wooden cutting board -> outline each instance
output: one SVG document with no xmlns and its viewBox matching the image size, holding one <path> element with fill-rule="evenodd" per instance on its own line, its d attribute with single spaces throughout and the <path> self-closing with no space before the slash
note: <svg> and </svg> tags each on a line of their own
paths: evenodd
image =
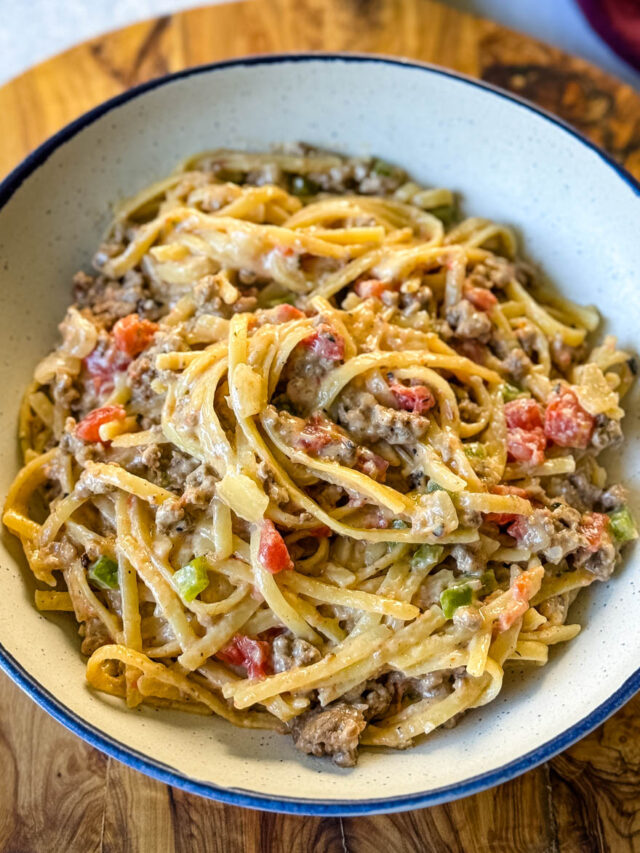
<svg viewBox="0 0 640 853">
<path fill-rule="evenodd" d="M 4 675 L 0 677 L 0 850 L 15 853 L 59 851 L 145 853 L 273 853 L 403 853 L 429 851 L 525 851 L 531 853 L 640 850 L 640 697 L 634 700 L 591 735 L 552 761 L 505 785 L 455 803 L 402 814 L 368 818 L 301 818 L 268 814 L 220 805 L 155 782 L 90 748 L 37 708 Z M 640 100 L 633 90 L 584 62 L 494 24 L 465 15 L 430 0 L 250 0 L 163 17 L 87 42 L 34 68 L 0 89 L 0 111 L 4 129 L 0 146 L 0 173 L 4 174 L 46 137 L 87 109 L 137 83 L 185 67 L 246 54 L 301 50 L 358 51 L 399 55 L 439 63 L 510 89 L 562 116 L 608 150 L 640 179 Z"/>
</svg>

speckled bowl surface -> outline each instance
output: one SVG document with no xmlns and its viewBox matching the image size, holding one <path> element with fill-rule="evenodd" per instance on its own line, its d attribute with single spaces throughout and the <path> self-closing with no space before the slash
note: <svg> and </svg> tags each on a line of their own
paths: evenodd
<svg viewBox="0 0 640 853">
<path fill-rule="evenodd" d="M 62 131 L 26 160 L 0 187 L 0 500 L 17 470 L 16 424 L 19 399 L 36 363 L 56 341 L 56 327 L 69 301 L 72 273 L 87 266 L 109 218 L 112 204 L 169 172 L 185 155 L 216 146 L 264 149 L 276 142 L 299 139 L 352 154 L 371 153 L 404 166 L 422 183 L 451 187 L 462 194 L 466 212 L 509 222 L 517 228 L 529 256 L 542 264 L 562 292 L 579 301 L 598 305 L 623 344 L 634 348 L 639 320 L 639 186 L 600 152 L 557 120 L 496 90 L 443 70 L 385 59 L 317 55 L 256 58 L 197 69 L 147 84 L 103 105 Z M 633 549 L 610 582 L 590 587 L 571 611 L 584 631 L 566 647 L 555 647 L 545 668 L 509 672 L 502 695 L 491 705 L 469 713 L 455 729 L 435 733 L 416 748 L 405 752 L 363 750 L 357 769 L 344 770 L 296 752 L 286 737 L 237 729 L 217 719 L 149 709 L 130 711 L 119 701 L 88 691 L 75 623 L 70 617 L 38 615 L 32 604 L 34 586 L 15 539 L 4 530 L 0 547 L 0 664 L 39 704 L 87 741 L 136 768 L 179 787 L 231 803 L 287 812 L 326 814 L 363 814 L 430 805 L 475 792 L 525 771 L 579 738 L 619 707 L 640 687 L 640 565 Z M 640 466 L 637 407 L 633 396 L 627 401 L 626 446 L 610 463 L 636 493 Z"/>
</svg>

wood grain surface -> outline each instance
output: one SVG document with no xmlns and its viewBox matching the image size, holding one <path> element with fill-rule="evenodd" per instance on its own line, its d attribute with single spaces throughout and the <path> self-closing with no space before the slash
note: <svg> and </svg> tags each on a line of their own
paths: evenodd
<svg viewBox="0 0 640 853">
<path fill-rule="evenodd" d="M 296 818 L 222 806 L 158 783 L 100 754 L 61 727 L 0 675 L 0 850 L 12 853 L 94 853 L 201 853 L 406 853 L 474 851 L 541 853 L 585 853 L 592 851 L 640 851 L 640 696 L 636 698 L 595 732 L 547 764 L 495 789 L 440 807 L 374 818 Z M 438 63 L 481 78 L 523 95 L 566 119 L 609 151 L 640 178 L 640 97 L 631 89 L 584 62 L 535 41 L 429 0 L 253 0 L 197 10 L 142 23 L 85 43 L 30 70 L 0 89 L 0 114 L 5 128 L 0 145 L 0 173 L 4 174 L 46 137 L 87 109 L 137 83 L 184 67 L 247 54 L 302 50 L 359 51 L 400 55 Z"/>
</svg>

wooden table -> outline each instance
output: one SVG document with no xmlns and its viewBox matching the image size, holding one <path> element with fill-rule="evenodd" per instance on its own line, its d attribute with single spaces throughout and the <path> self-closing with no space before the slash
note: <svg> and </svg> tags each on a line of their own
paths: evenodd
<svg viewBox="0 0 640 853">
<path fill-rule="evenodd" d="M 300 818 L 268 814 L 220 805 L 165 786 L 127 768 L 84 744 L 34 705 L 4 676 L 0 676 L 0 850 L 15 853 L 62 851 L 148 853 L 219 851 L 226 853 L 310 853 L 408 853 L 412 851 L 514 851 L 530 853 L 640 850 L 640 697 L 633 700 L 603 726 L 557 758 L 505 785 L 452 804 L 407 813 L 371 818 Z M 488 22 L 472 18 L 430 0 L 255 0 L 201 9 L 136 25 L 83 44 L 30 70 L 0 89 L 0 108 L 4 129 L 0 151 L 0 173 L 6 173 L 32 148 L 82 111 L 136 83 L 188 66 L 251 53 L 302 50 L 347 50 L 401 55 L 442 64 L 508 88 L 561 115 L 612 153 L 640 178 L 640 99 L 632 90 L 584 62 Z"/>
</svg>

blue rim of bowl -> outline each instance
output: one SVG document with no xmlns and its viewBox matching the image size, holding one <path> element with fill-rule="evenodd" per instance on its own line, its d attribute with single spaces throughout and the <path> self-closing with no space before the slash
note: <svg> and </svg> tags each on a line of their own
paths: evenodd
<svg viewBox="0 0 640 853">
<path fill-rule="evenodd" d="M 276 812 L 303 815 L 340 816 L 370 815 L 433 806 L 471 795 L 509 780 L 539 765 L 586 735 L 614 713 L 640 689 L 640 667 L 611 696 L 570 728 L 514 761 L 461 782 L 418 794 L 351 801 L 274 797 L 240 789 L 223 788 L 196 780 L 111 738 L 70 710 L 30 675 L 8 651 L 0 644 L 0 667 L 41 707 L 68 729 L 93 746 L 125 764 L 162 782 L 192 793 L 232 805 Z M 0 184 L 0 209 L 4 206 L 25 180 L 63 144 L 105 114 L 146 92 L 184 78 L 231 68 L 306 62 L 343 62 L 351 64 L 371 63 L 411 69 L 450 78 L 511 102 L 560 128 L 596 154 L 640 197 L 640 184 L 617 162 L 569 124 L 531 103 L 500 88 L 456 72 L 426 63 L 375 55 L 313 52 L 257 55 L 192 67 L 145 82 L 98 105 L 67 125 L 44 142 L 23 160 Z"/>
</svg>

